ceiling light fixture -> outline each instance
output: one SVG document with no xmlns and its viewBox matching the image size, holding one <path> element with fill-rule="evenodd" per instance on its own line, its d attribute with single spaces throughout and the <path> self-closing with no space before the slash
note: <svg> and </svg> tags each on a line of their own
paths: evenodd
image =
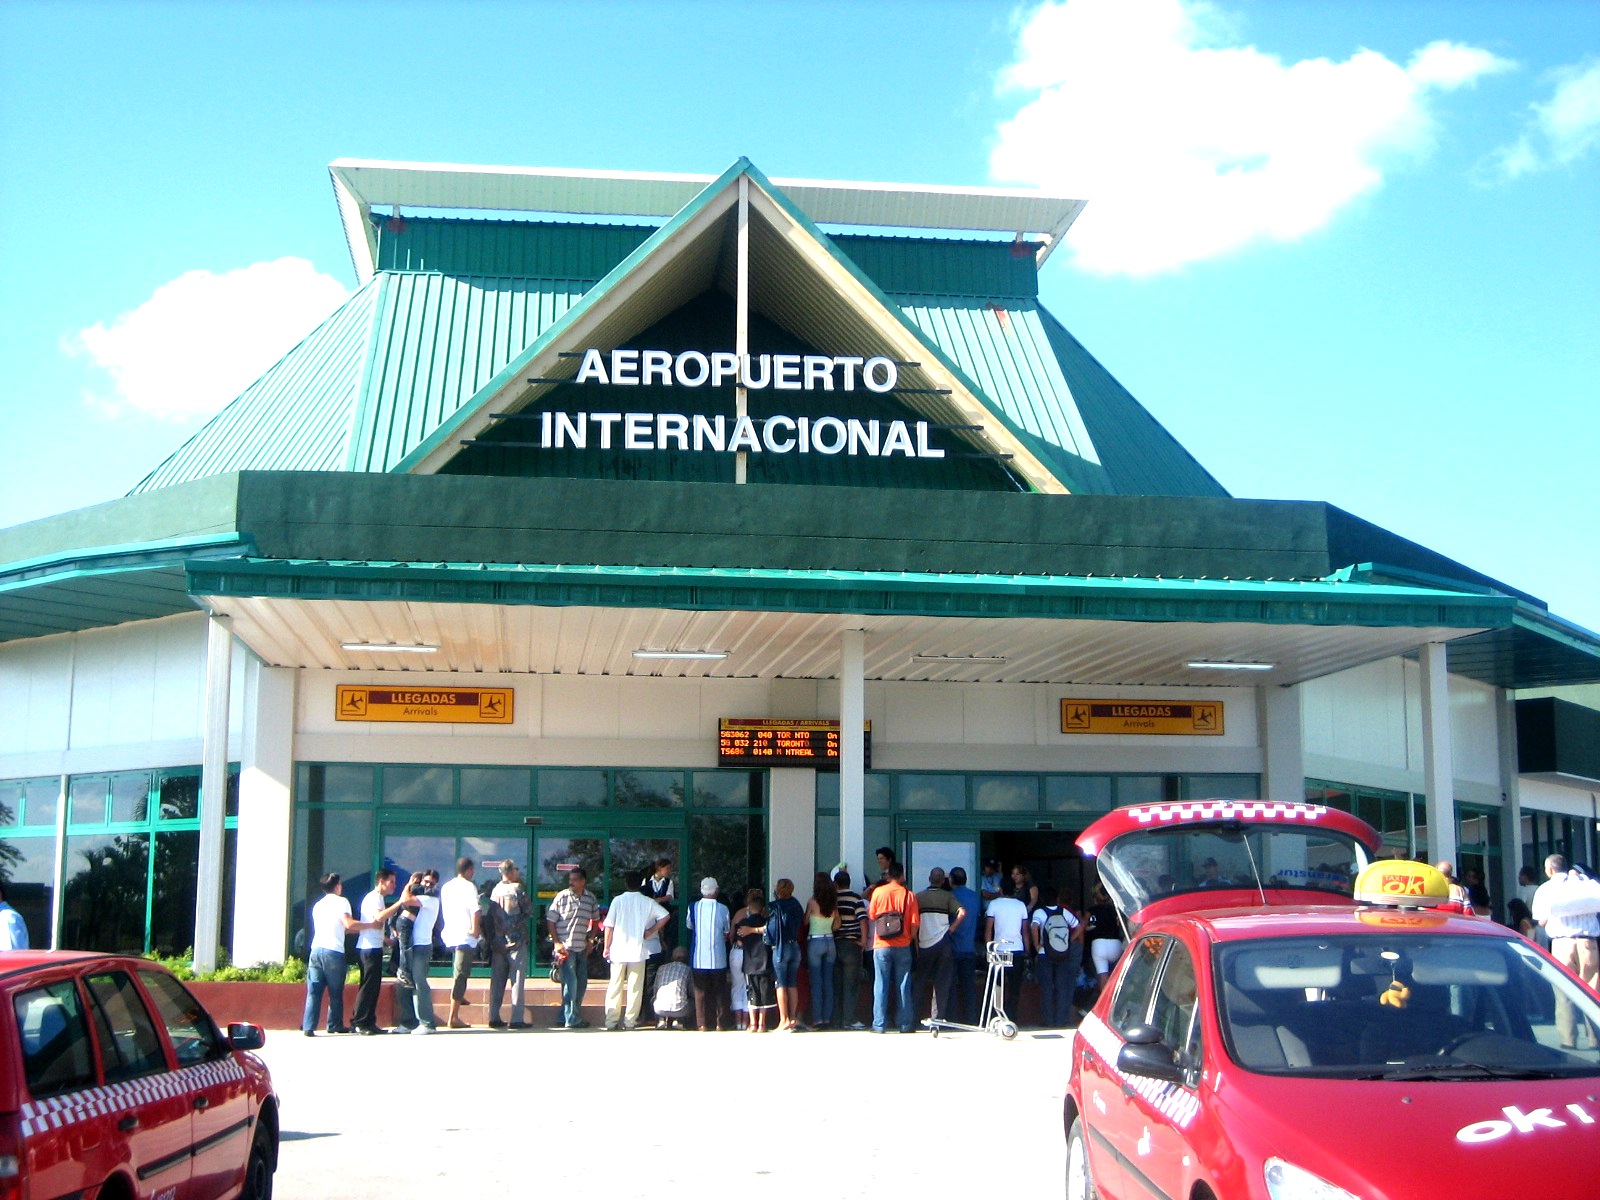
<svg viewBox="0 0 1600 1200">
<path fill-rule="evenodd" d="M 1191 661 L 1186 664 L 1188 668 L 1199 670 L 1244 671 L 1269 671 L 1275 669 L 1277 664 L 1258 662 L 1210 661 Z"/>
<path fill-rule="evenodd" d="M 912 654 L 912 661 L 931 663 L 1003 663 L 1007 660 L 1002 656 L 956 655 L 921 653 Z"/>
<path fill-rule="evenodd" d="M 356 652 L 383 653 L 433 653 L 438 651 L 439 646 L 427 644 L 374 643 L 354 641 L 341 642 L 341 650 Z"/>
<path fill-rule="evenodd" d="M 729 657 L 729 652 L 719 651 L 671 650 L 659 650 L 637 649 L 632 652 L 633 658 L 643 660 L 722 660 Z"/>
</svg>

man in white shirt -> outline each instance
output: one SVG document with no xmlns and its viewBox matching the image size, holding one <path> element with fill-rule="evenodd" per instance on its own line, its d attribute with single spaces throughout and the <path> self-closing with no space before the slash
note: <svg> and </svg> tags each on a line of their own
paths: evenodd
<svg viewBox="0 0 1600 1200">
<path fill-rule="evenodd" d="M 618 896 L 612 901 L 603 923 L 605 956 L 610 964 L 610 976 L 607 987 L 605 1030 L 636 1029 L 642 1006 L 647 940 L 658 934 L 670 918 L 668 910 L 644 893 L 645 880 L 641 880 L 631 891 Z"/>
<path fill-rule="evenodd" d="M 1600 902 L 1590 880 L 1569 869 L 1564 855 L 1550 854 L 1544 864 L 1547 881 L 1534 892 L 1531 910 L 1534 921 L 1544 928 L 1550 940 L 1550 954 L 1570 969 L 1592 988 L 1600 987 L 1600 954 L 1596 951 L 1600 936 Z M 1570 1002 L 1558 991 L 1556 995 L 1556 1024 L 1563 1049 L 1576 1049 L 1576 1013 Z M 1600 1045 L 1600 1030 L 1590 1029 L 1591 1041 Z"/>
<path fill-rule="evenodd" d="M 458 1016 L 461 1008 L 467 1007 L 466 992 L 472 966 L 477 954 L 481 916 L 479 896 L 473 880 L 475 865 L 471 857 L 463 856 L 457 859 L 455 877 L 441 888 L 440 900 L 443 925 L 441 935 L 444 945 L 453 953 L 453 981 L 448 1021 L 449 1028 L 466 1028 L 470 1026 Z"/>
<path fill-rule="evenodd" d="M 437 1022 L 428 981 L 428 971 L 439 914 L 438 871 L 431 869 L 424 872 L 414 888 L 409 884 L 402 891 L 399 904 L 414 911 L 414 918 L 401 917 L 401 925 L 411 924 L 409 950 L 404 934 L 400 939 L 407 960 L 397 984 L 396 1005 L 398 1022 L 413 1034 L 426 1035 L 435 1032 Z"/>
<path fill-rule="evenodd" d="M 1015 897 L 1015 881 L 1010 874 L 1002 874 L 999 881 L 1001 895 L 989 902 L 986 918 L 986 940 L 996 949 L 1009 950 L 1013 956 L 1010 967 L 1002 970 L 1002 1003 L 1007 1015 L 1014 1023 L 1017 1019 L 1017 997 L 1026 948 L 1024 928 L 1028 918 L 1027 904 Z"/>
<path fill-rule="evenodd" d="M 728 1006 L 728 951 L 731 938 L 730 915 L 727 906 L 717 899 L 719 885 L 715 877 L 705 877 L 700 884 L 701 898 L 688 911 L 688 924 L 693 946 L 691 965 L 694 990 L 697 1028 L 701 1031 L 722 1029 L 724 1012 Z"/>
<path fill-rule="evenodd" d="M 25 950 L 30 948 L 27 928 L 21 914 L 6 902 L 4 888 L 0 884 L 0 951 L 9 950 Z"/>
<path fill-rule="evenodd" d="M 356 1004 L 351 1024 L 358 1034 L 369 1035 L 383 1034 L 389 1032 L 377 1023 L 377 1006 L 382 978 L 385 936 L 384 929 L 388 920 L 400 907 L 399 902 L 389 906 L 385 903 L 394 890 L 395 872 L 385 867 L 375 875 L 375 887 L 362 898 L 359 911 L 362 926 L 356 943 L 359 971 L 359 983 Z"/>
<path fill-rule="evenodd" d="M 305 1036 L 312 1037 L 319 1019 L 323 992 L 328 995 L 328 1033 L 350 1033 L 343 1020 L 343 993 L 346 975 L 345 939 L 347 933 L 369 927 L 352 916 L 349 902 L 343 898 L 341 876 L 330 872 L 319 881 L 324 894 L 311 910 L 312 935 L 307 972 L 307 997 L 302 1020 L 302 1030 Z"/>
</svg>

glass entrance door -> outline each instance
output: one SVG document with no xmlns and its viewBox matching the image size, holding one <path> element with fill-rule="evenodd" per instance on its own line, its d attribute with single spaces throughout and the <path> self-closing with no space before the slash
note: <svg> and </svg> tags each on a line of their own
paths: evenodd
<svg viewBox="0 0 1600 1200">
<path fill-rule="evenodd" d="M 475 863 L 474 882 L 481 896 L 487 896 L 501 879 L 500 867 L 508 858 L 524 868 L 529 861 L 530 835 L 523 829 L 463 833 L 435 828 L 384 827 L 381 844 L 383 865 L 396 873 L 397 891 L 404 886 L 414 871 L 435 870 L 443 883 L 454 877 L 457 859 L 469 857 Z M 436 930 L 434 960 L 449 959 L 438 940 Z"/>
</svg>

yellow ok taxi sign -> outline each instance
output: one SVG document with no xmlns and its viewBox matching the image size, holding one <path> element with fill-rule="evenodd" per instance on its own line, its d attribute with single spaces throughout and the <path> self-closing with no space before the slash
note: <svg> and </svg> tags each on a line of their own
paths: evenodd
<svg viewBox="0 0 1600 1200">
<path fill-rule="evenodd" d="M 1450 899 L 1450 883 L 1441 872 L 1427 864 L 1402 860 L 1379 860 L 1366 867 L 1357 877 L 1354 888 L 1355 898 L 1358 903 L 1415 907 L 1433 907 Z"/>
</svg>

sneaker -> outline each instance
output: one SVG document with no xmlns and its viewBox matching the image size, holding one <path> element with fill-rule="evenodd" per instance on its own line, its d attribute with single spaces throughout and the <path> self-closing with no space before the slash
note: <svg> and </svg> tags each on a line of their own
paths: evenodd
<svg viewBox="0 0 1600 1200">
<path fill-rule="evenodd" d="M 315 1036 L 315 1032 L 312 1030 L 303 1030 L 304 1036 L 309 1038 Z"/>
<path fill-rule="evenodd" d="M 372 1026 L 359 1026 L 355 1031 L 360 1035 L 364 1036 L 383 1035 L 388 1033 L 388 1029 Z"/>
<path fill-rule="evenodd" d="M 436 1032 L 435 1026 L 421 1024 L 411 1030 L 412 1035 L 429 1035 Z"/>
<path fill-rule="evenodd" d="M 515 1021 L 506 1026 L 511 1030 L 526 1030 L 531 1027 L 527 1022 Z"/>
<path fill-rule="evenodd" d="M 353 1032 L 352 1027 L 345 1025 L 339 1025 L 335 1026 L 330 1026 L 328 1030 L 329 1034 L 348 1034 Z"/>
<path fill-rule="evenodd" d="M 592 1027 L 591 1022 L 585 1019 L 580 1019 L 574 1022 L 567 1024 L 564 1028 L 573 1029 L 584 1029 Z"/>
<path fill-rule="evenodd" d="M 848 1026 L 849 1029 L 853 1031 L 865 1031 L 868 1027 L 866 1024 L 860 1021 L 855 1021 Z"/>
</svg>

